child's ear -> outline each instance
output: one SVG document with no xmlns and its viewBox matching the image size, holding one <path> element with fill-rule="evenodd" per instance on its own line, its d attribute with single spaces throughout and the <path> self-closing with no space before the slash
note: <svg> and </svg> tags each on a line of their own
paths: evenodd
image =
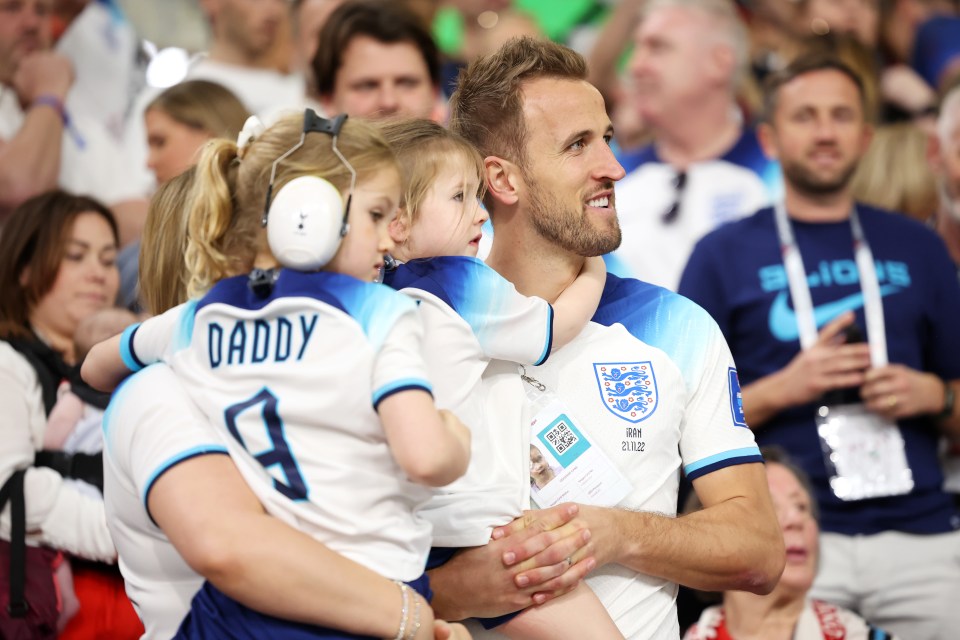
<svg viewBox="0 0 960 640">
<path fill-rule="evenodd" d="M 409 215 L 405 208 L 400 208 L 397 213 L 396 217 L 388 224 L 388 233 L 395 244 L 399 246 L 406 242 L 409 237 L 411 224 Z"/>
</svg>

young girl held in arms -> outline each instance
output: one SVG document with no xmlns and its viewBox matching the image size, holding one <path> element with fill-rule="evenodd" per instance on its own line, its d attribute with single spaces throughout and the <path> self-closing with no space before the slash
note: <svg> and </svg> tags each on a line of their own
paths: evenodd
<svg viewBox="0 0 960 640">
<path fill-rule="evenodd" d="M 552 352 L 576 337 L 595 312 L 607 275 L 602 257 L 590 258 L 583 271 L 552 306 L 542 299 L 520 295 L 511 283 L 476 258 L 483 225 L 489 217 L 479 203 L 483 195 L 482 159 L 465 140 L 431 121 L 412 120 L 384 125 L 381 129 L 396 153 L 403 174 L 404 192 L 396 220 L 390 224 L 396 262 L 385 274 L 385 282 L 418 301 L 425 328 L 424 355 L 438 406 L 455 412 L 472 430 L 472 458 L 466 475 L 441 489 L 419 511 L 433 526 L 433 546 L 429 568 L 449 560 L 459 549 L 487 544 L 494 528 L 517 519 L 529 503 L 529 428 L 517 412 L 504 414 L 502 408 L 522 405 L 522 383 L 519 375 L 507 375 L 516 392 L 508 402 L 489 392 L 480 380 L 492 359 L 530 366 L 542 364 Z M 583 583 L 570 594 L 512 615 L 478 621 L 487 629 L 495 628 L 515 640 L 609 639 L 622 637 L 601 603 Z"/>
<path fill-rule="evenodd" d="M 430 524 L 413 513 L 435 487 L 450 483 L 465 472 L 470 452 L 469 432 L 450 412 L 436 410 L 420 350 L 422 328 L 413 301 L 373 282 L 393 244 L 387 231 L 400 199 L 400 179 L 393 153 L 375 130 L 360 121 L 324 120 L 308 109 L 305 116 L 287 117 L 238 148 L 225 141 L 210 142 L 198 163 L 186 258 L 191 271 L 190 294 L 203 296 L 146 322 L 93 350 L 83 370 L 90 383 L 108 387 L 145 363 L 163 359 L 173 367 L 209 420 L 225 432 L 232 458 L 269 512 L 315 537 L 343 555 L 398 582 L 403 612 L 397 638 L 433 637 L 424 564 L 430 544 Z M 241 606 L 208 583 L 198 593 L 177 637 L 215 637 L 356 638 L 350 634 L 279 620 Z M 116 366 L 118 352 L 127 368 Z"/>
</svg>

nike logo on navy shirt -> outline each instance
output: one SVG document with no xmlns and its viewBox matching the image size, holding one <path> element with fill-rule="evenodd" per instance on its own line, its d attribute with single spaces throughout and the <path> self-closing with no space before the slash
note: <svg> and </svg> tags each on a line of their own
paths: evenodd
<svg viewBox="0 0 960 640">
<path fill-rule="evenodd" d="M 788 291 L 783 290 L 776 297 L 771 306 L 769 317 L 769 326 L 772 336 L 783 342 L 788 342 L 800 339 L 795 311 L 787 303 Z M 856 310 L 862 307 L 864 298 L 861 291 L 831 302 L 824 303 L 814 308 L 815 323 L 818 328 L 844 312 Z M 880 287 L 881 296 L 885 296 L 902 291 L 901 287 L 887 284 Z"/>
</svg>

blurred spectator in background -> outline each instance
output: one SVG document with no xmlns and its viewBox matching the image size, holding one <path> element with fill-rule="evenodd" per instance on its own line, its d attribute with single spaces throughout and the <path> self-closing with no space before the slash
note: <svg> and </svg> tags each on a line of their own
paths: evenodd
<svg viewBox="0 0 960 640">
<path fill-rule="evenodd" d="M 200 149 L 205 142 L 213 138 L 223 138 L 235 140 L 250 114 L 236 96 L 219 84 L 204 80 L 189 80 L 170 87 L 150 102 L 145 113 L 145 123 L 149 150 L 148 167 L 155 173 L 158 184 L 162 184 L 194 165 Z"/>
<path fill-rule="evenodd" d="M 319 40 L 319 32 L 329 16 L 344 0 L 291 0 L 291 22 L 293 30 L 293 51 L 294 59 L 292 67 L 298 70 L 305 78 L 307 96 L 319 107 L 319 97 L 317 91 L 316 83 L 311 66 L 316 53 Z"/>
<path fill-rule="evenodd" d="M 826 638 L 849 640 L 892 640 L 893 636 L 870 625 L 854 612 L 808 596 L 819 568 L 819 511 L 809 481 L 803 471 L 791 463 L 780 449 L 763 448 L 767 481 L 787 550 L 786 567 L 773 593 L 758 595 L 743 591 L 724 591 L 722 605 L 708 608 L 695 626 L 684 635 L 684 640 L 743 640 L 749 638 L 761 638 L 765 640 L 822 640 Z"/>
<path fill-rule="evenodd" d="M 631 67 L 635 88 L 635 107 L 652 132 L 654 144 L 619 158 L 628 174 L 616 187 L 623 242 L 607 261 L 612 272 L 675 289 L 685 262 L 697 239 L 719 224 L 749 214 L 769 202 L 778 179 L 777 167 L 763 155 L 752 128 L 745 126 L 736 101 L 736 90 L 748 67 L 747 31 L 730 0 L 654 0 L 646 6 L 637 32 Z"/>
<path fill-rule="evenodd" d="M 208 52 L 194 57 L 186 73 L 186 80 L 203 79 L 222 85 L 237 97 L 250 112 L 270 122 L 279 112 L 289 109 L 302 109 L 306 100 L 306 84 L 304 76 L 297 72 L 288 72 L 290 55 L 281 56 L 277 53 L 284 50 L 282 39 L 289 20 L 289 3 L 285 0 L 202 0 L 201 5 L 210 27 L 211 41 Z M 142 194 L 151 195 L 156 186 L 153 173 L 147 166 L 149 154 L 144 122 L 146 107 L 162 90 L 155 87 L 148 87 L 138 97 L 128 119 L 124 139 L 131 161 L 138 169 L 137 187 Z"/>
<path fill-rule="evenodd" d="M 879 36 L 880 0 L 801 0 L 799 20 L 807 34 L 822 35 L 829 33 L 853 35 L 861 44 L 873 50 L 877 47 Z"/>
<path fill-rule="evenodd" d="M 158 185 L 162 185 L 194 165 L 204 143 L 213 138 L 223 138 L 235 140 L 250 114 L 236 96 L 219 84 L 205 80 L 188 80 L 166 89 L 148 104 L 144 116 L 148 150 L 147 165 L 154 175 Z M 141 245 L 138 241 L 123 249 L 118 260 L 121 278 L 119 305 L 139 311 L 138 260 Z"/>
<path fill-rule="evenodd" d="M 749 28 L 751 52 L 750 54 L 751 66 L 754 78 L 761 83 L 766 76 L 781 69 L 796 56 L 800 48 L 800 42 L 804 34 L 801 25 L 799 3 L 788 0 L 746 0 L 744 4 L 746 9 Z"/>
<path fill-rule="evenodd" d="M 889 121 L 928 115 L 936 102 L 935 87 L 910 66 L 914 56 L 914 50 L 919 44 L 918 31 L 923 23 L 938 15 L 953 15 L 956 10 L 952 0 L 885 0 L 881 5 L 880 49 L 885 65 L 882 76 L 882 90 L 885 106 L 884 120 Z"/>
<path fill-rule="evenodd" d="M 939 118 L 937 122 L 935 133 L 930 142 L 930 165 L 934 172 L 938 197 L 938 206 L 936 216 L 936 229 L 945 242 L 955 263 L 960 267 L 960 80 L 947 92 L 941 104 Z"/>
<path fill-rule="evenodd" d="M 0 432 L 0 482 L 5 482 L 15 470 L 25 470 L 26 528 L 30 544 L 47 546 L 96 563 L 74 562 L 74 587 L 81 607 L 61 637 L 70 639 L 103 638 L 114 640 L 138 638 L 143 629 L 124 592 L 124 586 L 117 567 L 101 563 L 116 561 L 116 551 L 107 529 L 102 495 L 86 491 L 70 477 L 102 488 L 102 461 L 100 456 L 44 450 L 49 415 L 54 408 L 62 381 L 69 380 L 71 391 L 102 410 L 106 399 L 79 380 L 76 339 L 79 326 L 93 315 L 113 305 L 119 283 L 115 260 L 118 248 L 118 230 L 110 210 L 94 200 L 56 191 L 29 199 L 12 214 L 0 237 L 0 381 Z M 1 537 L 10 540 L 10 508 L 0 520 Z"/>
<path fill-rule="evenodd" d="M 852 180 L 851 186 L 855 199 L 870 205 L 888 210 L 901 212 L 921 222 L 929 221 L 937 209 L 937 190 L 933 174 L 927 162 L 928 136 L 921 128 L 911 122 L 901 122 L 878 127 L 869 148 L 863 157 Z"/>
<path fill-rule="evenodd" d="M 957 267 L 958 278 L 960 278 L 960 78 L 957 78 L 946 92 L 940 106 L 939 116 L 934 133 L 930 141 L 930 165 L 934 172 L 938 196 L 938 204 L 935 221 L 937 231 L 946 244 L 952 258 Z M 941 457 L 944 467 L 945 487 L 954 497 L 956 503 L 960 508 L 960 438 L 944 438 L 941 448 Z"/>
<path fill-rule="evenodd" d="M 517 8 L 512 0 L 441 0 L 443 11 L 433 19 L 432 24 L 448 27 L 438 39 L 446 56 L 442 72 L 442 89 L 448 97 L 455 89 L 459 71 L 473 60 L 492 53 L 508 40 L 514 37 L 527 36 L 542 38 L 544 34 L 534 17 Z M 429 3 L 422 0 L 408 0 L 408 4 L 422 6 Z"/>
<path fill-rule="evenodd" d="M 950 85 L 952 81 L 960 78 L 960 16 L 935 16 L 922 24 L 918 29 L 912 57 L 912 67 L 926 82 L 929 86 L 938 91 Z"/>
<path fill-rule="evenodd" d="M 288 17 L 289 7 L 287 0 L 201 0 L 201 4 L 210 24 L 212 40 L 207 54 L 192 65 L 188 73 L 188 79 L 207 79 L 223 85 L 238 97 L 251 112 L 265 117 L 279 109 L 302 107 L 305 91 L 305 80 L 299 73 L 288 73 L 286 68 L 280 68 L 273 53 Z"/>
<path fill-rule="evenodd" d="M 598 89 L 603 96 L 614 127 L 614 150 L 618 158 L 628 158 L 650 143 L 649 128 L 637 108 L 638 98 L 636 84 L 628 70 L 620 70 L 619 61 L 631 45 L 631 39 L 640 20 L 643 0 L 622 0 L 613 7 L 598 34 L 593 48 L 587 57 L 588 69 L 588 81 Z"/>
<path fill-rule="evenodd" d="M 53 28 L 56 43 L 55 50 L 68 57 L 73 63 L 76 79 L 66 103 L 70 114 L 98 120 L 118 143 L 122 141 L 127 115 L 136 97 L 145 85 L 146 56 L 142 52 L 137 32 L 118 5 L 118 0 L 55 0 Z"/>
<path fill-rule="evenodd" d="M 30 197 L 58 186 L 74 192 L 94 196 L 112 208 L 119 224 L 121 242 L 125 244 L 138 237 L 146 212 L 146 204 L 132 183 L 129 163 L 121 156 L 121 149 L 102 122 L 68 110 L 66 106 L 74 83 L 73 66 L 67 58 L 52 51 L 52 0 L 25 0 L 0 3 L 0 222 L 17 206 Z"/>
<path fill-rule="evenodd" d="M 313 62 L 313 69 L 322 106 L 328 114 L 347 113 L 354 117 L 380 118 L 393 116 L 440 119 L 440 66 L 438 49 L 430 33 L 417 16 L 400 3 L 381 0 L 348 0 L 333 10 L 320 32 L 317 52 Z"/>
<path fill-rule="evenodd" d="M 768 82 L 766 120 L 759 130 L 766 151 L 779 159 L 784 171 L 785 198 L 782 204 L 711 232 L 697 245 L 684 272 L 679 291 L 710 312 L 726 336 L 740 373 L 745 422 L 755 431 L 758 443 L 782 445 L 811 478 L 822 513 L 821 565 L 812 596 L 858 612 L 869 621 L 911 640 L 952 638 L 960 623 L 954 595 L 960 590 L 960 566 L 955 562 L 960 542 L 960 515 L 944 489 L 937 449 L 941 433 L 960 434 L 960 414 L 953 400 L 960 385 L 960 284 L 942 242 L 928 227 L 902 216 L 855 203 L 849 182 L 871 139 L 859 77 L 837 58 L 810 55 L 800 57 Z"/>
</svg>

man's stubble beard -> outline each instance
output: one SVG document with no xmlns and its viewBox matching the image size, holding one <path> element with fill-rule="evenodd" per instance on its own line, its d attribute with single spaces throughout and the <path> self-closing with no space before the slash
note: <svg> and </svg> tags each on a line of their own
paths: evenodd
<svg viewBox="0 0 960 640">
<path fill-rule="evenodd" d="M 529 194 L 529 205 L 532 224 L 539 235 L 565 250 L 584 257 L 600 256 L 612 252 L 620 246 L 622 235 L 617 216 L 612 217 L 612 228 L 598 229 L 592 226 L 585 212 L 583 203 L 578 203 L 576 208 L 565 206 L 555 197 L 538 187 L 531 186 Z"/>
<path fill-rule="evenodd" d="M 860 157 L 856 157 L 849 162 L 847 166 L 843 168 L 837 176 L 831 179 L 825 179 L 818 176 L 804 165 L 799 162 L 791 162 L 781 161 L 782 172 L 786 180 L 801 192 L 814 196 L 825 196 L 835 194 L 845 189 L 852 179 L 859 165 Z"/>
</svg>

